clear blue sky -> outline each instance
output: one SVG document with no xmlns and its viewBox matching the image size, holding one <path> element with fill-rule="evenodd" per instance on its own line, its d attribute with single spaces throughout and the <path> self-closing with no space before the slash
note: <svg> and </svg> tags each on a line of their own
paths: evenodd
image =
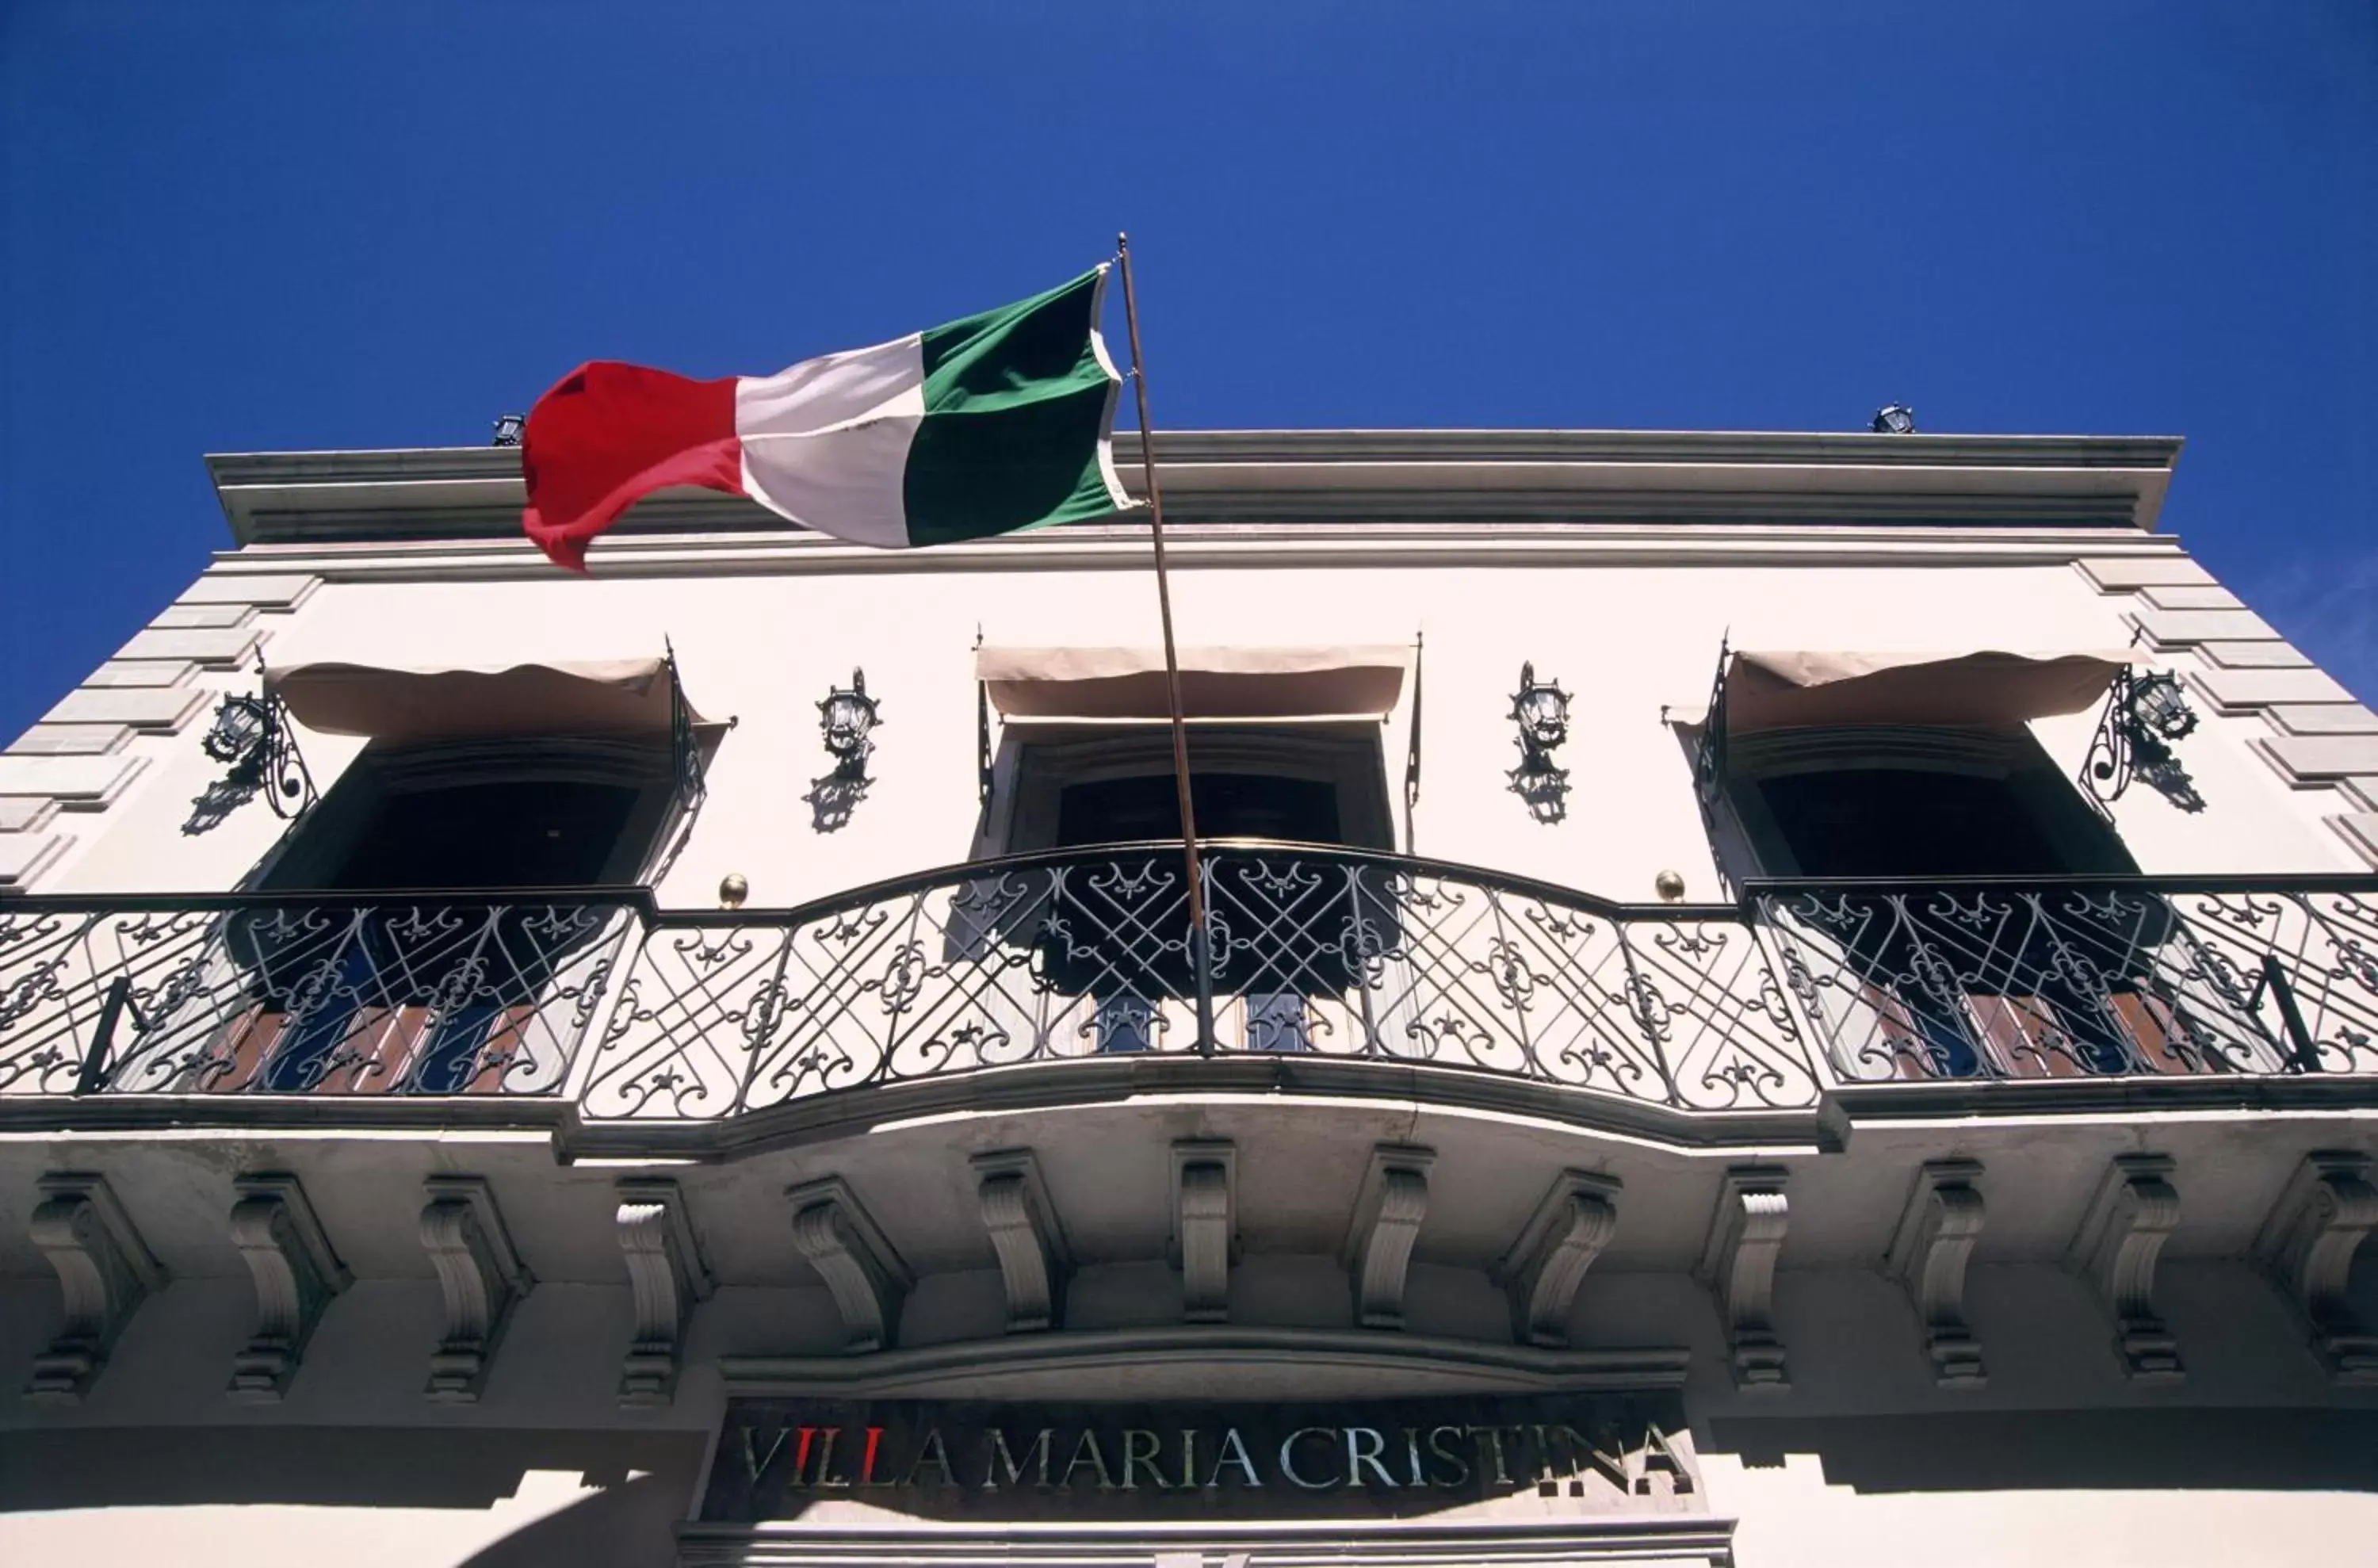
<svg viewBox="0 0 2378 1568">
<path fill-rule="evenodd" d="M 2365 695 L 2378 683 L 2378 9 L 2367 0 L 1932 5 L 1545 0 L 1541 3 L 859 4 L 0 2 L 0 225 L 1 735 L 28 724 L 165 602 L 227 538 L 199 458 L 209 451 L 470 444 L 583 357 L 629 357 L 703 375 L 769 370 L 810 353 L 876 341 L 1040 287 L 1106 254 L 1118 225 L 1135 233 L 1159 425 L 1859 428 L 1877 404 L 1904 398 L 1928 430 L 2175 433 L 2190 439 L 2164 523 L 2271 619 Z"/>
</svg>

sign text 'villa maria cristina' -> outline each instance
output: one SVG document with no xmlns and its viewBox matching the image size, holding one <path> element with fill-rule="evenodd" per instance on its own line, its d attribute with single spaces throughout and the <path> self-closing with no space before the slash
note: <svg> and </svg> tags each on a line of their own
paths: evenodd
<svg viewBox="0 0 2378 1568">
<path fill-rule="evenodd" d="M 714 1460 L 703 1517 L 725 1523 L 793 1517 L 826 1500 L 875 1501 L 909 1512 L 958 1517 L 992 1511 L 1003 1517 L 1153 1517 L 1216 1511 L 1242 1516 L 1422 1513 L 1529 1491 L 1582 1512 L 1683 1512 L 1701 1507 L 1688 1436 L 1673 1401 L 1656 1396 L 1587 1396 L 1250 1405 L 1083 1404 L 1067 1405 L 746 1399 L 731 1402 Z"/>
</svg>

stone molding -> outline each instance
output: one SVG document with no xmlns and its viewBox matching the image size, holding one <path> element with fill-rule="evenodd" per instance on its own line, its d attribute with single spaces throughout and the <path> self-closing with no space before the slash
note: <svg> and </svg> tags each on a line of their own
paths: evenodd
<svg viewBox="0 0 2378 1568">
<path fill-rule="evenodd" d="M 1567 1345 L 1568 1317 L 1586 1273 L 1610 1242 L 1617 1222 L 1615 1202 L 1623 1185 L 1617 1177 L 1572 1168 L 1556 1176 L 1490 1275 L 1509 1298 L 1515 1341 L 1549 1347 Z"/>
<path fill-rule="evenodd" d="M 1885 1259 L 1884 1272 L 1903 1285 L 1919 1321 L 1938 1387 L 1965 1389 L 1984 1387 L 1987 1374 L 1980 1346 L 1965 1318 L 1964 1299 L 1967 1266 L 1985 1223 L 1987 1206 L 1976 1184 L 1984 1173 L 1978 1161 L 1949 1159 L 1925 1163 L 1918 1170 Z"/>
<path fill-rule="evenodd" d="M 230 1235 L 251 1275 L 257 1300 L 257 1320 L 248 1341 L 235 1355 L 227 1393 L 237 1402 L 260 1404 L 279 1402 L 300 1366 L 307 1345 L 330 1302 L 349 1286 L 353 1278 L 336 1254 L 296 1176 L 282 1173 L 252 1173 L 234 1177 L 235 1200 L 229 1218 Z"/>
<path fill-rule="evenodd" d="M 684 1524 L 677 1527 L 677 1562 L 683 1568 L 809 1568 L 824 1562 L 845 1568 L 909 1568 L 922 1561 L 943 1568 L 1086 1568 L 1091 1564 L 1157 1568 L 1303 1568 L 1325 1564 L 1378 1562 L 1411 1568 L 1710 1568 L 1735 1563 L 1735 1520 L 1692 1514 L 1580 1519 L 1566 1526 L 1523 1521 L 1472 1523 L 1342 1520 L 1312 1526 L 1142 1523 L 1060 1528 L 1027 1525 L 996 1528 L 947 1526 L 935 1530 L 929 1557 L 919 1557 L 916 1537 L 877 1530 L 798 1525 Z"/>
<path fill-rule="evenodd" d="M 1175 1141 L 1171 1146 L 1171 1212 L 1174 1223 L 1169 1253 L 1182 1275 L 1184 1320 L 1192 1323 L 1227 1321 L 1229 1269 L 1239 1254 L 1239 1240 L 1235 1219 L 1236 1150 L 1229 1140 L 1195 1139 Z"/>
<path fill-rule="evenodd" d="M 1404 1325 L 1403 1302 L 1410 1262 L 1428 1206 L 1428 1177 L 1436 1157 L 1433 1150 L 1413 1145 L 1376 1144 L 1357 1194 L 1346 1236 L 1339 1248 L 1339 1263 L 1349 1271 L 1355 1323 L 1365 1328 L 1400 1330 Z"/>
<path fill-rule="evenodd" d="M 38 1202 L 30 1218 L 29 1238 L 45 1256 L 59 1279 L 64 1309 L 59 1329 L 48 1345 L 36 1356 L 25 1397 L 33 1404 L 78 1405 L 102 1372 L 127 1322 L 142 1303 L 163 1287 L 168 1276 L 101 1174 L 57 1173 L 41 1177 Z"/>
<path fill-rule="evenodd" d="M 1746 1391 L 1784 1392 L 1790 1388 L 1784 1346 L 1773 1326 L 1772 1303 L 1775 1267 L 1788 1227 L 1787 1169 L 1773 1165 L 1732 1166 L 1725 1173 L 1696 1276 L 1714 1293 L 1728 1345 L 1730 1368 L 1736 1386 Z"/>
<path fill-rule="evenodd" d="M 2185 1374 L 2177 1344 L 2154 1307 L 2155 1272 L 2162 1246 L 2180 1222 L 2180 1200 L 2169 1179 L 2176 1166 L 2170 1157 L 2151 1152 L 2117 1155 L 2108 1168 L 2064 1255 L 2065 1267 L 2090 1282 L 2117 1324 L 2113 1346 L 2132 1381 L 2178 1382 Z"/>
<path fill-rule="evenodd" d="M 2248 747 L 2293 789 L 2332 790 L 2338 808 L 2326 821 L 2362 861 L 2378 867 L 2378 718 L 2188 557 L 2177 555 L 2156 561 L 2120 556 L 2076 561 L 2080 574 L 2102 594 L 2131 597 L 2122 617 L 2155 648 L 2185 662 L 2175 664 L 2198 702 L 2219 716 L 2262 718 L 2271 733 L 2249 739 Z"/>
<path fill-rule="evenodd" d="M 1692 1355 L 1686 1347 L 1561 1349 L 1352 1328 L 1264 1327 L 1207 1323 L 1008 1336 L 894 1349 L 866 1357 L 830 1356 L 730 1356 L 720 1358 L 720 1370 L 731 1394 L 977 1398 L 1111 1397 L 1114 1376 L 1126 1371 L 1147 1398 L 1210 1398 L 1216 1374 L 1226 1371 L 1260 1371 L 1282 1397 L 1325 1396 L 1338 1392 L 1378 1398 L 1439 1393 L 1525 1393 L 1683 1387 Z"/>
<path fill-rule="evenodd" d="M 2372 1185 L 2372 1156 L 2350 1151 L 2316 1151 L 2307 1155 L 2278 1199 L 2254 1243 L 2254 1255 L 2295 1305 L 2306 1328 L 2311 1346 L 2340 1384 L 2378 1384 L 2378 1337 L 2360 1319 L 2350 1301 L 2349 1280 L 2354 1256 L 2378 1219 L 2378 1188 Z"/>
<path fill-rule="evenodd" d="M 916 1278 L 847 1183 L 838 1176 L 830 1176 L 787 1188 L 786 1199 L 791 1210 L 795 1245 L 826 1284 L 843 1323 L 845 1354 L 860 1354 L 886 1349 L 895 1344 L 900 1311 Z"/>
<path fill-rule="evenodd" d="M 313 573 L 246 573 L 209 570 L 110 658 L 0 753 L 0 891 L 25 890 L 56 866 L 78 839 L 48 826 L 55 813 L 105 811 L 146 769 L 149 759 L 126 749 L 139 737 L 180 735 L 209 713 L 219 691 L 198 676 L 203 670 L 245 670 L 272 633 L 257 617 L 294 611 L 324 580 Z"/>
<path fill-rule="evenodd" d="M 2151 537 L 2180 447 L 2167 438 L 1544 430 L 1327 430 L 1159 431 L 1169 506 L 1183 526 L 1220 520 L 1318 518 L 1356 525 L 1394 518 L 1696 517 L 1734 524 L 1766 519 L 1940 525 L 1986 520 L 2000 528 L 2029 523 L 2093 530 L 2119 541 Z M 522 482 L 518 451 L 476 447 L 362 452 L 211 454 L 207 463 L 234 537 L 243 545 L 297 546 L 392 541 L 433 529 L 441 540 L 500 540 L 516 554 Z M 780 522 L 741 497 L 680 495 L 646 501 L 631 526 L 733 537 L 782 532 Z M 1117 466 L 1131 488 L 1138 440 L 1126 431 L 1116 438 Z"/>
<path fill-rule="evenodd" d="M 440 1342 L 431 1357 L 426 1395 L 435 1403 L 474 1404 L 481 1394 L 495 1355 L 518 1304 L 534 1285 L 534 1277 L 520 1260 L 486 1180 L 472 1176 L 438 1176 L 425 1181 L 427 1201 L 420 1219 L 421 1237 L 438 1275 L 443 1299 L 444 1324 Z"/>
<path fill-rule="evenodd" d="M 1073 1264 L 1070 1248 L 1030 1149 L 1009 1149 L 974 1154 L 968 1161 L 977 1181 L 978 1201 L 985 1228 L 1000 1265 L 1007 1308 L 1007 1333 L 1048 1331 L 1062 1324 L 1064 1287 Z"/>
<path fill-rule="evenodd" d="M 616 1231 L 631 1287 L 635 1324 L 617 1393 L 621 1406 L 664 1407 L 672 1402 L 681 1364 L 684 1337 L 695 1304 L 713 1296 L 715 1284 L 701 1251 L 679 1183 L 669 1178 L 624 1177 L 617 1185 Z"/>
</svg>

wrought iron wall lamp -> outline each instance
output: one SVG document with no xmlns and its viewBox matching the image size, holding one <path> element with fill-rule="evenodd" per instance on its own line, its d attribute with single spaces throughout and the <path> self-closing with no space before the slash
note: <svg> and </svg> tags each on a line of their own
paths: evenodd
<svg viewBox="0 0 2378 1568">
<path fill-rule="evenodd" d="M 831 689 L 828 696 L 818 703 L 823 742 L 826 750 L 836 759 L 838 767 L 855 775 L 864 775 L 866 763 L 872 751 L 871 731 L 882 721 L 878 703 L 866 693 L 863 669 L 855 669 L 850 687 Z"/>
<path fill-rule="evenodd" d="M 1519 730 L 1515 742 L 1521 752 L 1520 763 L 1508 775 L 1510 788 L 1526 804 L 1539 822 L 1555 823 L 1565 818 L 1567 772 L 1554 764 L 1550 754 L 1567 741 L 1568 725 L 1568 695 L 1555 681 L 1538 682 L 1530 661 L 1523 664 L 1519 690 L 1513 694 L 1510 717 Z"/>
<path fill-rule="evenodd" d="M 2125 792 L 2133 779 L 2143 780 L 2180 809 L 2192 813 L 2204 810 L 2206 804 L 2171 745 L 2194 731 L 2200 718 L 2188 703 L 2177 676 L 2168 670 L 2135 674 L 2127 667 L 2117 672 L 2080 778 L 2084 787 L 2102 805 L 2109 805 Z"/>
<path fill-rule="evenodd" d="M 854 809 L 864 797 L 871 781 L 865 769 L 872 750 L 871 732 L 882 721 L 878 703 L 866 693 L 863 669 L 855 669 L 849 688 L 831 687 L 828 696 L 818 703 L 823 743 L 835 764 L 826 775 L 811 781 L 811 792 L 803 798 L 812 806 L 814 829 L 820 832 L 833 832 L 847 825 Z"/>
<path fill-rule="evenodd" d="M 276 814 L 286 820 L 301 816 L 318 798 L 312 779 L 293 736 L 285 705 L 262 689 L 262 670 L 259 666 L 258 694 L 227 694 L 220 699 L 210 726 L 200 741 L 208 757 L 227 766 L 224 776 L 211 783 L 192 802 L 192 815 L 184 823 L 184 833 L 195 835 L 210 830 L 247 801 L 261 793 Z"/>
</svg>

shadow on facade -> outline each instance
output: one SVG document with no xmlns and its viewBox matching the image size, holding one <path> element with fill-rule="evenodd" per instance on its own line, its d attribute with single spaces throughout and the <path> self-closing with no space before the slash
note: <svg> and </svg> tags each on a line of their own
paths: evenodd
<svg viewBox="0 0 2378 1568">
<path fill-rule="evenodd" d="M 528 1471 L 576 1471 L 591 1495 L 526 1526 L 468 1561 L 475 1568 L 571 1562 L 582 1568 L 671 1561 L 674 1525 L 686 1514 L 707 1442 L 703 1433 L 645 1433 L 146 1428 L 0 1433 L 0 1512 L 214 1504 L 384 1507 L 483 1511 L 517 1493 Z"/>
<path fill-rule="evenodd" d="M 2200 1490 L 2378 1491 L 2378 1411 L 2312 1411 L 2230 1407 L 2108 1412 L 1982 1412 L 1947 1415 L 1820 1418 L 1715 1418 L 1709 1423 L 1708 1451 L 1735 1454 L 1747 1467 L 1780 1467 L 1787 1454 L 1817 1454 L 1828 1484 L 1871 1493 L 1952 1492 L 2038 1490 Z"/>
</svg>

